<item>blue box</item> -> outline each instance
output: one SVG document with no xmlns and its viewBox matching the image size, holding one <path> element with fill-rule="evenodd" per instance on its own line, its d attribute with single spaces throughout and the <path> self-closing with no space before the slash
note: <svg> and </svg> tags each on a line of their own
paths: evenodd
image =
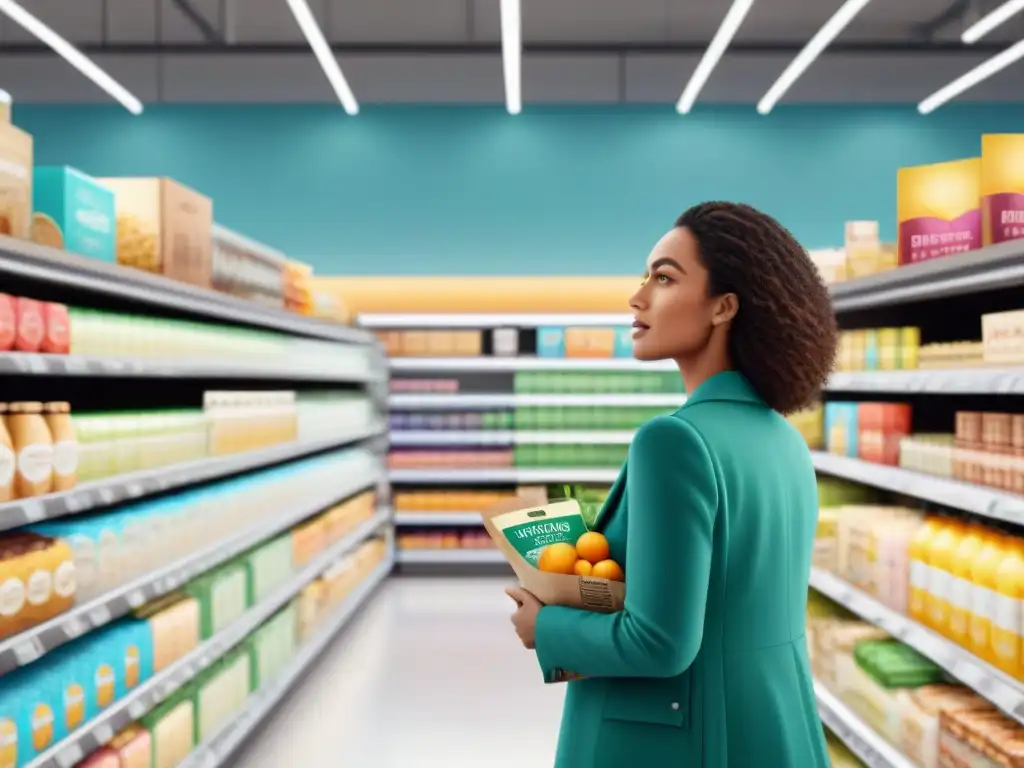
<svg viewBox="0 0 1024 768">
<path fill-rule="evenodd" d="M 831 453 L 854 458 L 858 456 L 859 433 L 858 422 L 858 403 L 840 402 L 825 402 L 824 422 L 826 450 Z"/>
<path fill-rule="evenodd" d="M 87 257 L 112 263 L 116 262 L 116 248 L 117 242 L 115 198 L 114 192 L 92 178 L 70 167 L 38 167 L 34 169 L 32 239 L 40 244 L 63 249 Z"/>
<path fill-rule="evenodd" d="M 565 358 L 565 329 L 560 327 L 539 327 L 537 330 L 537 356 L 544 358 Z"/>
<path fill-rule="evenodd" d="M 627 327 L 615 327 L 615 334 L 614 347 L 613 356 L 619 358 L 629 358 L 633 357 L 633 328 L 629 326 Z"/>
</svg>

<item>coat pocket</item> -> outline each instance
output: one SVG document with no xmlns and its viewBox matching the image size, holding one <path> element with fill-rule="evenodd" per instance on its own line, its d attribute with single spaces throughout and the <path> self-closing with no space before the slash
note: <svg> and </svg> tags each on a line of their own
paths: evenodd
<svg viewBox="0 0 1024 768">
<path fill-rule="evenodd" d="M 609 679 L 606 699 L 603 711 L 604 720 L 644 723 L 682 728 L 689 728 L 691 707 L 691 674 L 689 670 L 674 678 L 624 679 Z"/>
</svg>

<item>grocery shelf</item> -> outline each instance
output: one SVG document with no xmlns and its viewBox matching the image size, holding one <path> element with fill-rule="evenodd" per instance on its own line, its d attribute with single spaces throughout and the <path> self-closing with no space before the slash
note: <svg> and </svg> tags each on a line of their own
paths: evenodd
<svg viewBox="0 0 1024 768">
<path fill-rule="evenodd" d="M 820 472 L 896 493 L 952 508 L 970 512 L 987 518 L 1020 524 L 1024 524 L 1024 497 L 995 489 L 842 456 L 812 450 L 812 458 L 815 469 Z"/>
<path fill-rule="evenodd" d="M 820 682 L 814 680 L 814 690 L 821 721 L 869 768 L 920 768 L 917 764 L 906 756 L 878 734 L 844 703 L 834 695 Z"/>
<path fill-rule="evenodd" d="M 353 549 L 370 536 L 389 518 L 379 511 L 375 516 L 319 556 L 226 628 L 165 669 L 158 673 L 94 718 L 29 762 L 26 768 L 69 768 L 97 749 L 105 745 L 118 732 L 147 713 L 236 646 L 339 558 Z"/>
<path fill-rule="evenodd" d="M 582 482 L 605 483 L 613 483 L 619 474 L 619 468 L 584 468 L 578 467 L 544 468 L 486 467 L 477 469 L 436 469 L 432 468 L 418 469 L 390 469 L 388 477 L 392 484 L 452 485 L 463 484 L 471 485 Z"/>
<path fill-rule="evenodd" d="M 482 525 L 482 518 L 480 512 L 402 512 L 396 514 L 394 518 L 395 526 L 421 527 L 466 526 Z"/>
<path fill-rule="evenodd" d="M 678 408 L 686 402 L 685 394 L 563 394 L 467 393 L 438 394 L 430 393 L 392 393 L 388 399 L 389 408 L 396 410 L 434 410 L 487 408 L 552 407 L 655 407 Z"/>
<path fill-rule="evenodd" d="M 353 452 L 351 473 L 340 473 L 337 485 L 324 491 L 311 500 L 300 504 L 265 523 L 243 532 L 232 538 L 191 554 L 187 557 L 90 600 L 42 624 L 0 641 L 0 675 L 31 663 L 47 653 L 82 635 L 129 613 L 133 610 L 181 587 L 189 581 L 299 523 L 334 503 L 375 485 L 381 480 L 378 462 L 370 455 L 358 450 Z M 377 522 L 391 517 L 388 510 L 378 514 Z"/>
<path fill-rule="evenodd" d="M 138 358 L 94 357 L 75 355 L 60 355 L 14 352 L 0 353 L 0 374 L 36 376 L 76 376 L 99 377 L 255 379 L 302 381 L 343 382 L 362 382 L 377 381 L 386 378 L 383 361 L 378 371 L 370 364 L 341 372 L 296 369 L 284 370 L 279 366 L 243 361 L 176 358 L 172 360 Z"/>
<path fill-rule="evenodd" d="M 341 342 L 366 344 L 375 342 L 373 335 L 367 331 L 324 320 L 304 317 L 287 311 L 264 307 L 255 303 L 134 269 L 87 258 L 15 238 L 0 236 L 0 275 L 43 282 L 102 297 L 113 297 L 211 320 L 246 325 L 293 335 Z"/>
<path fill-rule="evenodd" d="M 327 440 L 295 442 L 228 456 L 210 458 L 120 475 L 80 484 L 69 491 L 0 503 L 0 531 L 84 512 L 244 472 L 250 471 L 373 438 L 384 433 L 383 425 L 342 432 Z"/>
<path fill-rule="evenodd" d="M 859 279 L 835 284 L 829 287 L 836 313 L 962 295 L 972 294 L 1024 284 L 1024 243 L 1018 240 L 990 246 L 968 252 L 908 265 Z"/>
<path fill-rule="evenodd" d="M 1019 722 L 1024 723 L 1024 683 L 1016 680 L 957 645 L 911 619 L 887 607 L 880 602 L 830 573 L 819 569 L 812 569 L 810 583 L 812 588 L 843 606 L 863 619 L 881 628 L 898 640 L 922 653 L 963 683 L 994 704 Z"/>
<path fill-rule="evenodd" d="M 498 549 L 467 549 L 399 549 L 396 554 L 396 562 L 400 565 L 474 565 L 507 564 L 506 559 Z"/>
<path fill-rule="evenodd" d="M 391 557 L 374 569 L 346 599 L 324 627 L 302 645 L 295 656 L 278 675 L 251 695 L 244 709 L 209 740 L 198 746 L 177 768 L 213 768 L 230 765 L 230 760 L 287 695 L 301 680 L 388 576 L 395 565 Z"/>
<path fill-rule="evenodd" d="M 507 313 L 499 314 L 477 313 L 454 314 L 404 313 L 397 314 L 385 313 L 368 313 L 358 315 L 357 322 L 362 327 L 378 330 L 395 329 L 473 329 L 557 327 L 631 327 L 635 319 L 632 314 L 592 313 Z"/>
<path fill-rule="evenodd" d="M 461 357 L 393 357 L 388 360 L 392 372 L 438 372 L 457 371 L 480 372 L 547 371 L 619 371 L 634 372 L 657 371 L 677 371 L 677 366 L 671 361 L 642 362 L 632 358 L 562 358 L 477 356 Z"/>
<path fill-rule="evenodd" d="M 393 430 L 390 434 L 390 442 L 392 446 L 485 445 L 519 445 L 592 444 L 628 444 L 633 438 L 634 430 L 590 430 L 568 431 L 552 429 L 531 431 L 521 430 L 494 430 L 488 431 L 466 430 Z"/>
<path fill-rule="evenodd" d="M 1024 395 L 1024 368 L 1014 367 L 1000 368 L 994 367 L 939 370 L 852 371 L 833 373 L 828 382 L 827 389 L 833 391 L 894 393 L 899 394 L 985 394 Z"/>
</svg>

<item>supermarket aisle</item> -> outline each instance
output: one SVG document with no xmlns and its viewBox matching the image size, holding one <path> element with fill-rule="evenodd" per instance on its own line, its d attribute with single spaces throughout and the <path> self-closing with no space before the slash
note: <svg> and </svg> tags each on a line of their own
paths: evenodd
<svg viewBox="0 0 1024 768">
<path fill-rule="evenodd" d="M 348 766 L 355 768 L 456 768 L 544 766 L 552 762 L 563 693 L 560 687 L 543 685 L 533 656 L 520 647 L 508 620 L 512 604 L 502 591 L 509 580 L 498 578 L 449 579 L 400 577 L 389 580 L 358 619 L 325 656 L 304 684 L 267 724 L 236 764 L 242 768 L 280 768 L 284 766 Z"/>
</svg>

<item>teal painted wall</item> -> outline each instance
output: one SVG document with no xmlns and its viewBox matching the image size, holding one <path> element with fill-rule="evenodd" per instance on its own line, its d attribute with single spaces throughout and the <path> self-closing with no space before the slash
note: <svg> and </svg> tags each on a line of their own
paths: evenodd
<svg viewBox="0 0 1024 768">
<path fill-rule="evenodd" d="M 137 119 L 117 107 L 19 106 L 14 120 L 35 135 L 37 164 L 69 164 L 96 175 L 170 175 L 214 197 L 217 221 L 310 262 L 324 274 L 620 274 L 637 272 L 651 244 L 689 204 L 712 198 L 745 201 L 773 213 L 810 248 L 839 244 L 847 218 L 878 219 L 887 238 L 894 237 L 895 175 L 899 166 L 976 155 L 981 132 L 1024 131 L 1024 107 L 950 107 L 923 118 L 910 107 L 789 107 L 762 118 L 751 108 L 710 108 L 682 118 L 666 107 L 533 109 L 513 119 L 497 108 L 373 107 L 353 120 L 331 105 L 151 107 Z"/>
</svg>

